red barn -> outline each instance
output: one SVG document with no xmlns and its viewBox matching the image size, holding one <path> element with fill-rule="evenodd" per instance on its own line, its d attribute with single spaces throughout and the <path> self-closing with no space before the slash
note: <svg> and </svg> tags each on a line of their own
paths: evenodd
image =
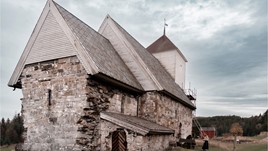
<svg viewBox="0 0 268 151">
<path fill-rule="evenodd" d="M 216 131 L 215 127 L 201 127 L 200 136 L 202 136 L 203 137 L 206 133 L 210 139 L 215 137 L 216 135 Z"/>
</svg>

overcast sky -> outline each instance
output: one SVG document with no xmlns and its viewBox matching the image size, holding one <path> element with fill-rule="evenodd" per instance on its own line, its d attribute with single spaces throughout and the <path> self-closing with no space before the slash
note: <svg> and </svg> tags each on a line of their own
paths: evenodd
<svg viewBox="0 0 268 151">
<path fill-rule="evenodd" d="M 164 0 L 94 0 L 54 0 L 75 15 L 97 31 L 104 18 L 108 14 L 124 28 L 145 47 L 149 45 L 163 34 L 163 21 L 165 17 L 168 25 L 166 30 L 166 34 L 188 59 L 186 76 L 188 83 L 191 82 L 191 88 L 196 88 L 198 92 L 197 101 L 197 116 L 236 115 L 246 117 L 259 114 L 264 113 L 267 108 L 267 0 Z M 6 85 L 23 51 L 46 2 L 46 0 L 1 0 L 1 54 L 0 58 L 1 68 L 1 89 L 0 94 L 1 108 L 0 117 L 13 117 L 15 113 L 20 112 L 22 94 L 20 89 L 14 90 Z"/>
</svg>

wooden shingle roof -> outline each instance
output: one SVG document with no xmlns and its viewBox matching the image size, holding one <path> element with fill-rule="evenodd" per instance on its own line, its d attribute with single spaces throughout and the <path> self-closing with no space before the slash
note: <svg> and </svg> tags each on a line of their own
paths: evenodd
<svg viewBox="0 0 268 151">
<path fill-rule="evenodd" d="M 163 35 L 150 45 L 146 48 L 151 54 L 156 53 L 168 51 L 173 50 L 177 50 L 178 52 L 184 60 L 186 63 L 187 61 L 187 60 L 183 54 L 181 52 L 172 42 L 166 35 Z"/>
<path fill-rule="evenodd" d="M 175 131 L 166 127 L 160 125 L 150 121 L 140 118 L 136 116 L 132 116 L 118 113 L 106 112 L 101 112 L 100 116 L 101 118 L 117 125 L 133 131 L 142 135 L 155 134 L 174 134 Z"/>
<path fill-rule="evenodd" d="M 114 49 L 110 42 L 100 34 L 83 22 L 75 16 L 62 7 L 56 3 L 54 2 L 59 11 L 69 27 L 81 43 L 83 47 L 90 57 L 96 66 L 97 67 L 97 71 L 95 72 L 101 73 L 131 86 L 140 90 L 143 90 L 141 86 L 120 57 Z"/>
<path fill-rule="evenodd" d="M 19 87 L 20 76 L 24 68 L 27 63 L 37 63 L 41 61 L 46 61 L 41 57 L 34 61 L 30 60 L 26 61 L 30 56 L 34 56 L 32 53 L 40 54 L 41 49 L 36 49 L 37 52 L 32 51 L 33 46 L 40 35 L 40 31 L 44 28 L 44 23 L 48 22 L 48 26 L 52 20 L 53 22 L 52 27 L 57 23 L 57 31 L 61 33 L 64 38 L 60 40 L 68 44 L 68 47 L 61 49 L 51 49 L 50 54 L 47 60 L 56 59 L 62 57 L 77 56 L 80 61 L 89 75 L 92 75 L 117 84 L 138 92 L 153 91 L 160 91 L 166 94 L 192 109 L 196 109 L 194 105 L 187 97 L 181 88 L 175 82 L 169 74 L 155 57 L 151 54 L 134 38 L 123 28 L 108 15 L 105 19 L 100 28 L 99 33 L 90 27 L 72 14 L 56 3 L 51 0 L 48 1 L 29 40 L 9 82 L 8 85 L 12 87 Z M 48 42 L 53 44 L 53 41 L 60 39 L 49 40 L 50 38 L 46 38 Z M 55 30 L 52 28 L 46 28 L 46 32 L 52 30 L 51 33 Z M 54 53 L 59 55 L 53 58 Z M 59 44 L 55 41 L 55 45 Z M 68 53 L 65 53 L 68 48 Z"/>
<path fill-rule="evenodd" d="M 132 89 L 136 91 L 142 91 L 143 89 L 139 83 L 133 75 L 120 57 L 114 49 L 110 42 L 105 38 L 93 29 L 80 20 L 72 14 L 56 3 L 51 0 L 49 0 L 46 5 L 37 24 L 21 57 L 8 84 L 9 86 L 14 87 L 20 87 L 19 80 L 20 80 L 20 76 L 25 65 L 58 58 L 72 56 L 76 55 L 79 59 L 86 70 L 88 74 L 93 75 L 100 76 L 107 79 L 115 81 L 120 81 L 121 85 L 125 85 Z M 34 49 L 37 51 L 40 51 L 35 53 L 33 50 L 35 44 L 38 39 L 42 38 L 43 32 L 42 33 L 43 28 L 46 32 L 45 35 L 51 36 L 51 33 L 57 35 L 54 31 L 55 26 L 61 30 L 61 37 L 54 39 L 50 40 L 50 37 L 44 38 L 48 39 L 45 43 L 41 43 L 42 46 L 39 48 L 44 48 L 54 42 L 59 43 L 57 40 L 62 37 L 66 38 L 60 41 L 61 42 L 64 41 L 64 43 L 68 44 L 68 49 L 64 47 L 60 49 L 56 49 L 56 47 L 52 47 L 49 58 L 42 57 L 47 54 L 47 50 L 39 49 Z M 41 59 L 36 59 L 30 56 L 35 56 L 40 53 L 44 55 L 39 58 Z M 52 24 L 52 26 L 44 26 L 45 23 Z M 29 59 L 30 57 L 34 59 Z M 65 51 L 68 50 L 68 53 Z"/>
<path fill-rule="evenodd" d="M 145 72 L 152 84 L 150 88 L 157 91 L 161 91 L 165 93 L 174 98 L 183 104 L 195 110 L 195 107 L 185 94 L 178 84 L 177 85 L 171 76 L 164 68 L 156 58 L 151 54 L 134 38 L 123 28 L 108 15 L 105 19 L 99 30 L 99 32 L 103 35 L 113 43 L 113 41 L 117 41 L 115 49 L 124 61 L 125 60 L 137 63 L 138 61 L 140 71 L 138 75 L 134 73 L 134 74 L 141 84 L 144 90 L 151 90 L 144 87 L 148 85 L 142 83 L 146 81 L 139 78 L 141 72 Z M 134 63 L 132 64 L 127 64 L 129 68 L 135 65 Z M 120 43 L 117 42 L 120 40 L 124 41 Z M 126 53 L 127 53 L 127 56 L 122 53 Z M 131 59 L 130 56 L 135 56 Z M 124 46 L 117 46 L 119 45 L 126 45 Z M 121 38 L 117 39 L 116 36 Z M 122 52 L 121 48 L 124 48 Z"/>
</svg>

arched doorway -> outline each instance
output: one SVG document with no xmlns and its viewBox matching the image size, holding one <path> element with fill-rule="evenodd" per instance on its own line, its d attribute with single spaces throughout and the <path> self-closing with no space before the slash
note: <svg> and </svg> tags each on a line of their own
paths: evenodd
<svg viewBox="0 0 268 151">
<path fill-rule="evenodd" d="M 117 130 L 113 132 L 112 137 L 112 151 L 127 151 L 127 147 L 126 134 L 124 130 L 122 129 L 117 129 Z"/>
</svg>

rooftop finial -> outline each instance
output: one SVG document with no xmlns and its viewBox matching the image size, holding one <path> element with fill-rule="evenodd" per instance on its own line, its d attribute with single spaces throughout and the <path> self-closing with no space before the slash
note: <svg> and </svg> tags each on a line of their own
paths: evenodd
<svg viewBox="0 0 268 151">
<path fill-rule="evenodd" d="M 166 26 L 168 26 L 167 22 L 166 24 L 166 19 L 164 17 L 164 33 L 163 33 L 165 36 L 165 30 Z"/>
</svg>

